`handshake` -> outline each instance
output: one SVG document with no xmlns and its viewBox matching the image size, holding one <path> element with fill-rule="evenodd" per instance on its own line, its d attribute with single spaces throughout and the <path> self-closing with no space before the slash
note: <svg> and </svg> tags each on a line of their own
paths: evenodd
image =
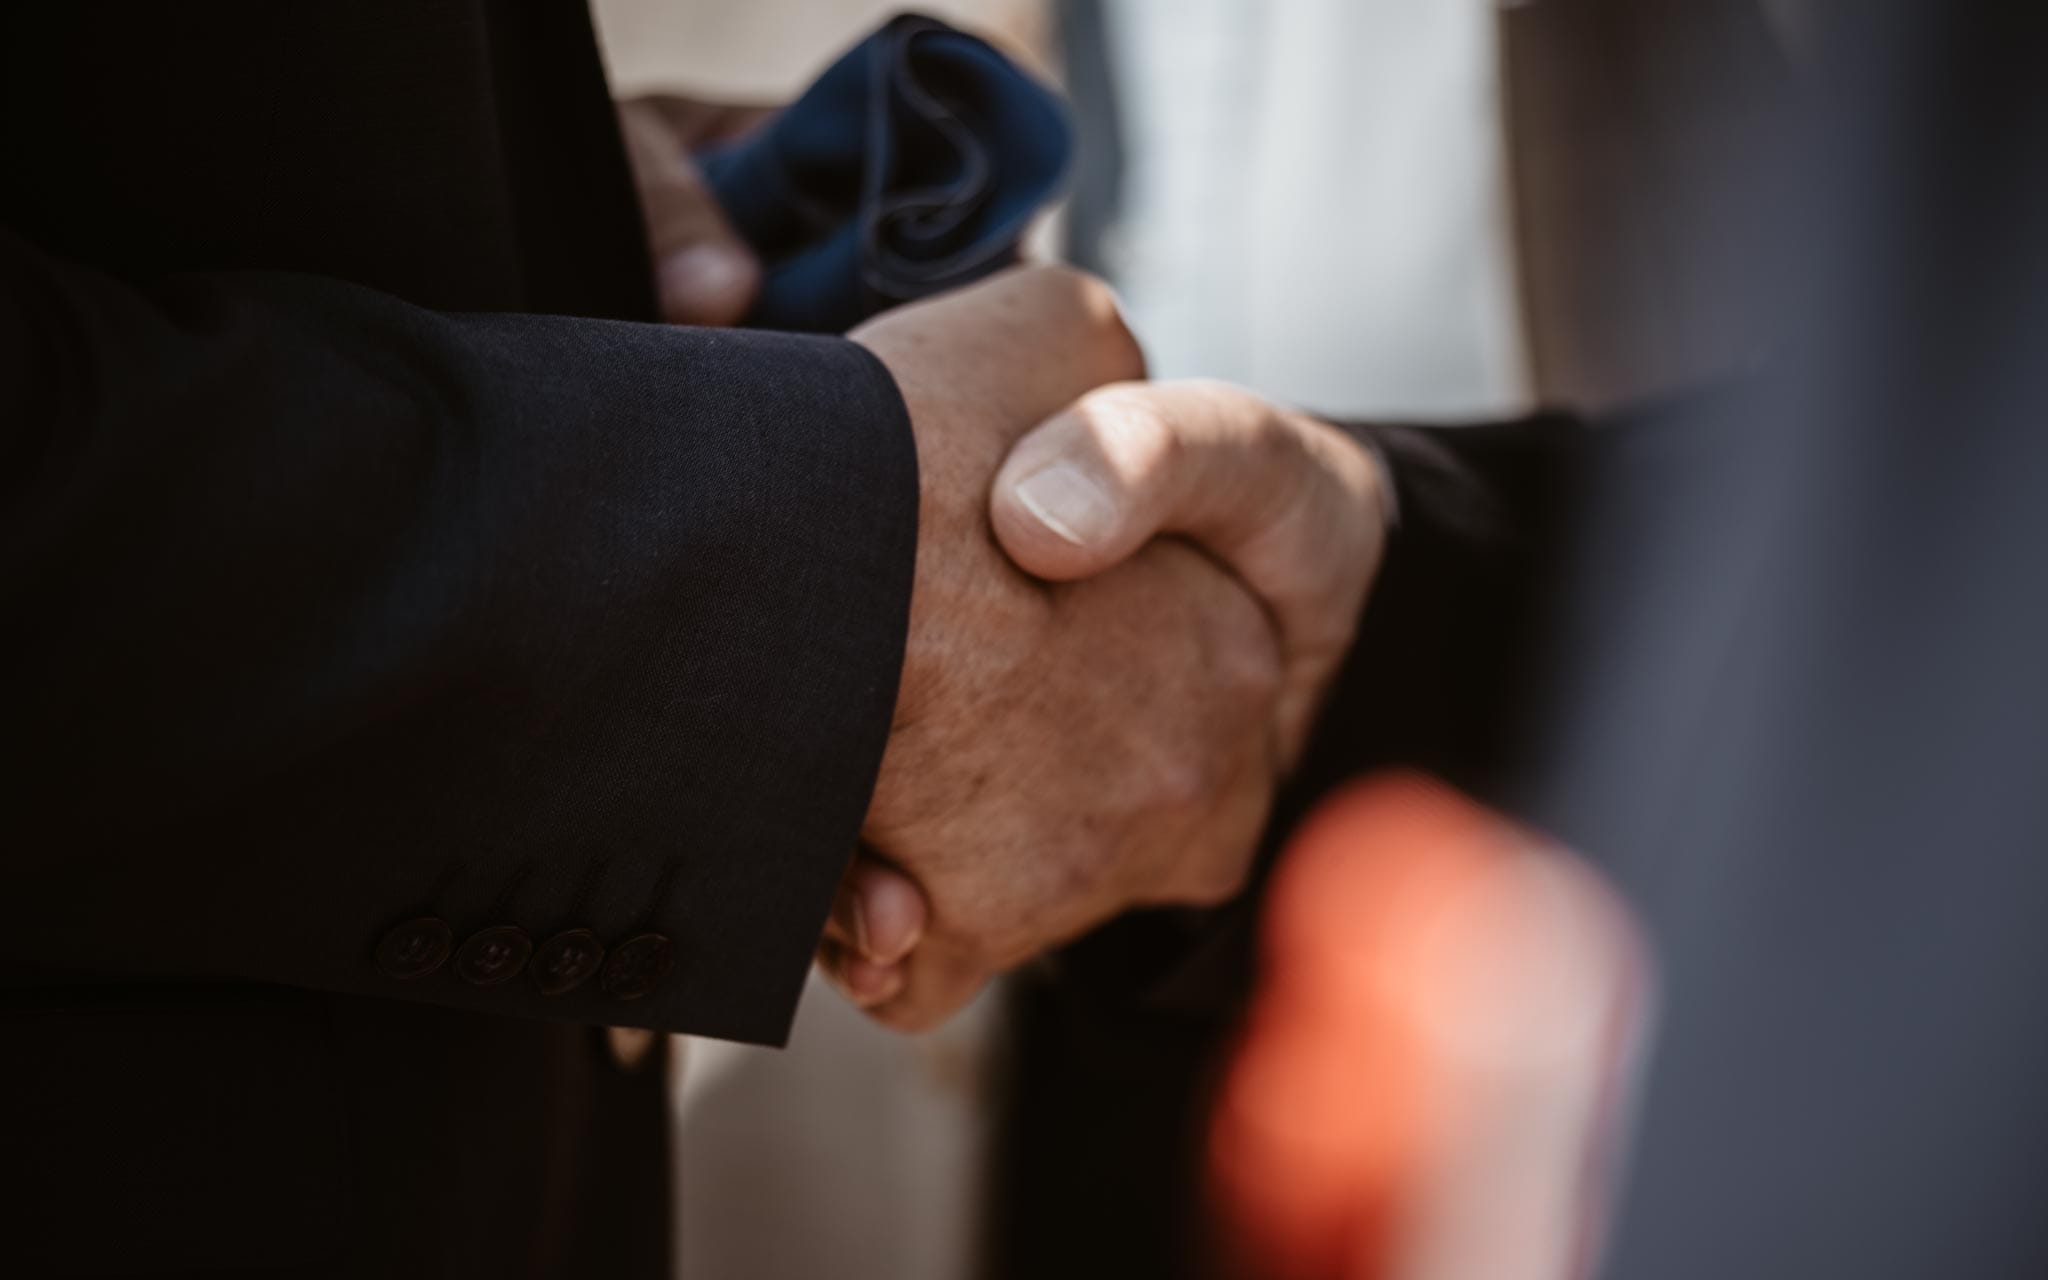
<svg viewBox="0 0 2048 1280">
<path fill-rule="evenodd" d="M 1219 382 L 1146 384 L 1143 357 L 1105 284 L 1067 268 L 1027 267 L 880 316 L 849 334 L 888 367 L 908 407 L 920 471 L 919 533 L 907 648 L 892 728 L 857 854 L 838 891 L 818 960 L 842 992 L 884 1024 L 911 1031 L 935 1025 L 968 1001 L 988 979 L 1137 906 L 1220 904 L 1243 887 L 1275 787 L 1302 748 L 1327 683 L 1343 660 L 1384 546 L 1389 498 L 1380 466 L 1344 432 Z M 739 321 L 761 285 L 761 273 L 685 156 L 759 125 L 761 112 L 651 96 L 619 106 L 667 319 L 714 326 Z"/>
<path fill-rule="evenodd" d="M 941 1022 L 997 974 L 1137 906 L 1219 904 L 1242 889 L 1276 784 L 1300 753 L 1326 686 L 1344 657 L 1385 541 L 1387 495 L 1378 465 L 1345 433 L 1221 383 L 1145 383 L 1142 356 L 1105 285 L 1073 270 L 1033 266 L 877 318 L 849 335 L 888 366 L 908 406 L 920 469 L 919 535 L 907 648 L 895 716 L 858 854 L 842 883 L 820 953 L 821 966 L 852 1000 L 884 1024 L 911 1031 Z"/>
</svg>

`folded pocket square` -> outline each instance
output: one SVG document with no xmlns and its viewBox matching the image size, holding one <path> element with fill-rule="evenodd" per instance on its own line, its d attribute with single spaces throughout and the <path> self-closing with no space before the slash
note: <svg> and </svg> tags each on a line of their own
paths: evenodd
<svg viewBox="0 0 2048 1280">
<path fill-rule="evenodd" d="M 765 264 L 763 289 L 745 323 L 765 328 L 839 333 L 894 305 L 962 286 L 1015 261 L 1028 222 L 1058 191 L 1073 144 L 1062 100 L 985 42 L 920 14 L 897 16 L 840 58 L 801 97 L 747 137 L 697 157 L 708 182 L 735 226 Z"/>
</svg>

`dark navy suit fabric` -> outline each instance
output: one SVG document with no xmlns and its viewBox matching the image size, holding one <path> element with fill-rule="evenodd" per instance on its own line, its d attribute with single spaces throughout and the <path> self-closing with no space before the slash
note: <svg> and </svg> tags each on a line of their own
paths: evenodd
<svg viewBox="0 0 2048 1280">
<path fill-rule="evenodd" d="M 836 61 L 810 89 L 756 133 L 699 157 L 708 181 L 735 225 L 766 265 L 764 288 L 746 322 L 753 327 L 838 333 L 893 305 L 960 287 L 1015 261 L 1028 221 L 1057 193 L 1072 150 L 1071 130 L 1060 98 L 986 43 L 925 16 L 895 17 Z"/>
</svg>

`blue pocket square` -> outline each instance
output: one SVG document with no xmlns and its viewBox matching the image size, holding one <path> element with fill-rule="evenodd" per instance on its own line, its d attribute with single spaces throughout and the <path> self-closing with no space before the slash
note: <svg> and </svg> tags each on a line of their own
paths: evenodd
<svg viewBox="0 0 2048 1280">
<path fill-rule="evenodd" d="M 745 323 L 755 327 L 838 333 L 893 305 L 960 287 L 1015 261 L 1029 220 L 1057 194 L 1073 145 L 1062 100 L 985 42 L 920 14 L 892 19 L 834 63 L 812 87 L 753 134 L 697 158 L 713 192 L 765 266 L 763 289 Z"/>
</svg>

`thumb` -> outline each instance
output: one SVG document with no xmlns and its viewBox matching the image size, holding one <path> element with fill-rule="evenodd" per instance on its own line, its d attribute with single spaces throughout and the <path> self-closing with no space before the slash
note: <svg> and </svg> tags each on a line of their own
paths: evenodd
<svg viewBox="0 0 2048 1280">
<path fill-rule="evenodd" d="M 686 148 L 659 113 L 640 102 L 621 103 L 620 119 L 646 227 L 663 318 L 671 323 L 716 326 L 735 324 L 743 318 L 759 290 L 762 274 L 756 257 L 727 220 L 716 199 L 688 157 Z"/>
<path fill-rule="evenodd" d="M 1265 603 L 1277 626 L 1285 660 L 1281 722 L 1285 758 L 1304 736 L 1321 688 L 1347 649 L 1385 542 L 1385 493 L 1380 469 L 1360 445 L 1334 427 L 1281 408 L 1241 388 L 1211 380 L 1111 386 L 1092 392 L 1018 441 L 996 476 L 989 510 L 996 536 L 1010 558 L 1026 572 L 1055 581 L 1093 576 L 1115 566 L 1161 533 L 1182 535 L 1215 555 Z"/>
</svg>

